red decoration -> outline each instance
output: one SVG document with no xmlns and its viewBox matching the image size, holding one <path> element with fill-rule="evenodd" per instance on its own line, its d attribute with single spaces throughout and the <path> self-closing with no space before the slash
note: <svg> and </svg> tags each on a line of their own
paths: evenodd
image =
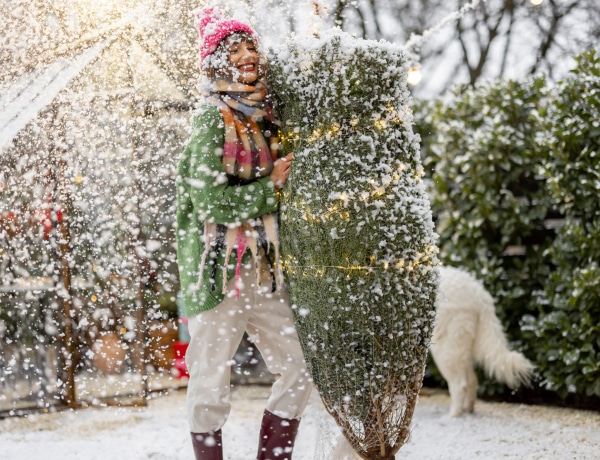
<svg viewBox="0 0 600 460">
<path fill-rule="evenodd" d="M 170 372 L 177 378 L 185 378 L 189 377 L 189 375 L 185 361 L 185 356 L 189 343 L 177 341 L 173 344 L 175 354 L 175 358 L 173 367 Z"/>
</svg>

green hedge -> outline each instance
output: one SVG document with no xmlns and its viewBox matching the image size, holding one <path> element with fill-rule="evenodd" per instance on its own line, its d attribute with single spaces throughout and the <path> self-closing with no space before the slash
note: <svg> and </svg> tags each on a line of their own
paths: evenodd
<svg viewBox="0 0 600 460">
<path fill-rule="evenodd" d="M 548 192 L 556 206 L 565 216 L 565 223 L 545 255 L 549 257 L 554 269 L 544 286 L 544 293 L 542 315 L 524 317 L 523 337 L 535 345 L 532 349 L 545 386 L 565 397 L 570 393 L 600 396 L 600 124 L 600 59 L 594 51 L 578 57 L 572 78 L 560 82 L 548 107 L 539 113 L 546 127 L 542 153 L 545 153 L 543 171 L 547 178 Z"/>
<path fill-rule="evenodd" d="M 431 181 L 430 192 L 440 240 L 441 259 L 445 264 L 463 267 L 482 280 L 497 302 L 497 310 L 513 347 L 522 351 L 538 366 L 540 391 L 548 390 L 564 398 L 571 394 L 600 397 L 600 262 L 600 159 L 598 155 L 600 134 L 600 63 L 595 52 L 591 51 L 579 57 L 573 75 L 551 88 L 541 76 L 517 81 L 499 81 L 472 87 L 459 87 L 445 100 L 417 105 L 415 118 L 423 143 L 424 165 Z M 483 383 L 482 390 L 488 393 L 505 392 L 505 388 L 488 381 Z"/>
</svg>

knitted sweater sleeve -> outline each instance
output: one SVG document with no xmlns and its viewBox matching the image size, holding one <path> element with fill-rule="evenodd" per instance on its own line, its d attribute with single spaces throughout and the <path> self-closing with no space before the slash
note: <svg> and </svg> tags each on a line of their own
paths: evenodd
<svg viewBox="0 0 600 460">
<path fill-rule="evenodd" d="M 252 218 L 256 218 L 277 210 L 277 200 L 274 185 L 270 177 L 264 177 L 246 185 L 230 186 L 222 165 L 222 158 L 225 130 L 222 116 L 216 107 L 211 106 L 205 109 L 194 121 L 192 135 L 180 163 L 180 176 L 187 190 L 198 220 L 224 224 L 240 222 Z"/>
</svg>

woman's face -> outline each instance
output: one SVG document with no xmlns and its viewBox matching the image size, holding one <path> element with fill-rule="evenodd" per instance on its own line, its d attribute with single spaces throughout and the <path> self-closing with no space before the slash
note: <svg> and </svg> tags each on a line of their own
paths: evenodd
<svg viewBox="0 0 600 460">
<path fill-rule="evenodd" d="M 246 39 L 239 39 L 239 37 L 230 37 L 226 39 L 225 48 L 228 54 L 229 75 L 233 81 L 246 84 L 254 84 L 258 78 L 259 72 L 259 55 L 255 44 L 252 40 Z"/>
</svg>

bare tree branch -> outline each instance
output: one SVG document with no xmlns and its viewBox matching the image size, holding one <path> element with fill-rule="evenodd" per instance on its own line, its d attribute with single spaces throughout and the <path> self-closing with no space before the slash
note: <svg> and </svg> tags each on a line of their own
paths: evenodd
<svg viewBox="0 0 600 460">
<path fill-rule="evenodd" d="M 507 0 L 507 10 L 509 25 L 506 34 L 506 40 L 502 56 L 502 60 L 500 68 L 500 77 L 504 76 L 506 68 L 509 52 L 511 48 L 513 26 L 515 22 L 515 5 L 513 0 Z"/>
<path fill-rule="evenodd" d="M 576 0 L 573 1 L 563 9 L 557 4 L 555 0 L 549 0 L 552 15 L 549 28 L 545 31 L 540 24 L 540 29 L 542 32 L 542 41 L 537 51 L 536 61 L 532 67 L 530 73 L 538 72 L 539 64 L 545 60 L 550 49 L 556 40 L 556 36 L 559 30 L 559 25 L 564 18 L 579 5 L 580 1 Z"/>
<path fill-rule="evenodd" d="M 383 38 L 381 27 L 377 13 L 376 0 L 369 0 L 369 5 L 371 9 L 371 15 L 373 19 L 375 30 L 375 38 L 378 39 Z"/>
<path fill-rule="evenodd" d="M 335 24 L 343 28 L 344 24 L 344 10 L 346 7 L 346 1 L 344 0 L 337 0 L 333 9 L 333 17 Z"/>
</svg>

